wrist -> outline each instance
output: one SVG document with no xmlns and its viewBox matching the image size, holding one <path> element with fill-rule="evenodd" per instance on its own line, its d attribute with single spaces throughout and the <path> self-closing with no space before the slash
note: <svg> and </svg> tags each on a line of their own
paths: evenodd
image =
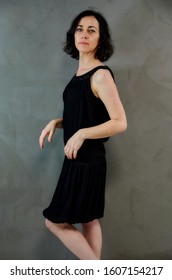
<svg viewBox="0 0 172 280">
<path fill-rule="evenodd" d="M 86 136 L 86 128 L 83 128 L 79 130 L 79 132 L 80 136 L 83 141 L 87 139 Z"/>
<path fill-rule="evenodd" d="M 57 118 L 59 119 L 54 119 L 51 121 L 55 124 L 56 128 L 61 128 L 63 123 L 63 119 L 61 119 Z"/>
<path fill-rule="evenodd" d="M 52 121 L 51 119 L 51 123 L 55 125 L 55 127 L 58 123 L 57 119 L 53 119 Z"/>
</svg>

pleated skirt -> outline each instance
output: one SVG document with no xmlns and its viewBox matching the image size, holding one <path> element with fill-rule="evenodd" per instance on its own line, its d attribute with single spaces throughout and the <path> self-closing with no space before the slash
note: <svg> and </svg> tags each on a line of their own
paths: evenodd
<svg viewBox="0 0 172 280">
<path fill-rule="evenodd" d="M 55 223 L 67 223 L 71 224 L 80 223 L 86 223 L 103 217 L 104 213 L 105 199 L 105 192 L 106 170 L 106 162 L 104 145 L 102 144 L 95 146 L 85 146 L 80 150 L 78 154 L 77 159 L 70 160 L 65 156 L 60 176 L 53 196 L 50 204 L 43 212 L 44 217 L 51 221 Z"/>
</svg>

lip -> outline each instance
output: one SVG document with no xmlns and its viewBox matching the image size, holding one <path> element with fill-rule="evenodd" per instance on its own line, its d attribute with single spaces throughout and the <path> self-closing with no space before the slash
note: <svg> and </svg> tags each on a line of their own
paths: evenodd
<svg viewBox="0 0 172 280">
<path fill-rule="evenodd" d="M 78 44 L 88 45 L 88 42 L 79 42 Z"/>
</svg>

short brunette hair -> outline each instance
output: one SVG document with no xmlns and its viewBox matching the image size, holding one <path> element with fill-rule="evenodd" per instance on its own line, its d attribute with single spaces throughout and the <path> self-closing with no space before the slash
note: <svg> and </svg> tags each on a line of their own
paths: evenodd
<svg viewBox="0 0 172 280">
<path fill-rule="evenodd" d="M 79 59 L 79 52 L 75 46 L 75 43 L 74 34 L 78 25 L 79 21 L 84 17 L 89 16 L 94 16 L 97 20 L 99 23 L 100 36 L 99 41 L 99 46 L 95 54 L 95 58 L 99 59 L 102 62 L 106 61 L 110 58 L 113 53 L 114 48 L 113 47 L 111 38 L 107 21 L 105 19 L 102 15 L 102 14 L 96 11 L 92 10 L 86 10 L 82 12 L 81 12 L 72 22 L 70 27 L 66 35 L 66 41 L 63 50 L 73 58 L 78 59 Z"/>
</svg>

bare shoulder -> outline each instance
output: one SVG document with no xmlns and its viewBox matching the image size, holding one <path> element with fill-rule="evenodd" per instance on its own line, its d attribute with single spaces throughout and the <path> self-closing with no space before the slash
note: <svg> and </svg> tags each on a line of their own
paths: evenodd
<svg viewBox="0 0 172 280">
<path fill-rule="evenodd" d="M 102 84 L 106 83 L 105 84 L 110 82 L 111 81 L 115 82 L 114 81 L 112 75 L 108 69 L 100 69 L 96 71 L 93 76 L 93 82 L 95 85 L 98 84 Z"/>
<path fill-rule="evenodd" d="M 113 77 L 112 76 L 111 72 L 107 69 L 98 69 L 94 74 L 92 78 L 91 86 L 94 94 L 99 98 L 103 100 L 105 98 L 107 98 L 107 96 L 118 95 L 118 91 Z"/>
</svg>

